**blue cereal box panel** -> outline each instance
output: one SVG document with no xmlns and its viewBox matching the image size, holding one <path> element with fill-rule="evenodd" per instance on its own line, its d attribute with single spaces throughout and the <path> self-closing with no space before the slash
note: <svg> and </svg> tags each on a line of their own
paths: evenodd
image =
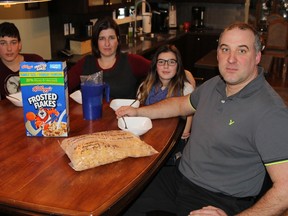
<svg viewBox="0 0 288 216">
<path fill-rule="evenodd" d="M 67 137 L 69 130 L 69 102 L 67 82 L 67 71 L 66 62 L 22 62 L 20 65 L 20 69 L 19 73 L 23 104 L 24 120 L 27 136 L 48 137 Z"/>
</svg>

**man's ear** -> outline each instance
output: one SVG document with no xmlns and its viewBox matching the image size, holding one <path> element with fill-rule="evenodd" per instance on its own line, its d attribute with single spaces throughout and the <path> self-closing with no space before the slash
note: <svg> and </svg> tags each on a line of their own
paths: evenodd
<svg viewBox="0 0 288 216">
<path fill-rule="evenodd" d="M 259 52 L 256 54 L 256 65 L 258 65 L 260 63 L 262 54 L 263 53 Z"/>
</svg>

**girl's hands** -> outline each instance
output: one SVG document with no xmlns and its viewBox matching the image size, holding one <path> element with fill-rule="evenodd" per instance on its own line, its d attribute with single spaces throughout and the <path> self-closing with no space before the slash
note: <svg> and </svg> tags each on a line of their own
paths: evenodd
<svg viewBox="0 0 288 216">
<path fill-rule="evenodd" d="M 115 113 L 118 119 L 119 118 L 123 116 L 137 116 L 137 108 L 136 108 L 129 106 L 123 106 L 121 107 L 115 111 Z"/>
</svg>

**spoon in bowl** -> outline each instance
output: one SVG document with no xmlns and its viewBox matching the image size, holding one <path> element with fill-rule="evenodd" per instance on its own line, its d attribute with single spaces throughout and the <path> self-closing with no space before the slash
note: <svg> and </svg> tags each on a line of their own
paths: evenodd
<svg viewBox="0 0 288 216">
<path fill-rule="evenodd" d="M 128 129 L 126 122 L 123 116 L 121 117 L 124 123 L 125 130 L 126 129 Z"/>
<path fill-rule="evenodd" d="M 137 100 L 136 98 L 129 106 L 132 106 Z"/>
</svg>

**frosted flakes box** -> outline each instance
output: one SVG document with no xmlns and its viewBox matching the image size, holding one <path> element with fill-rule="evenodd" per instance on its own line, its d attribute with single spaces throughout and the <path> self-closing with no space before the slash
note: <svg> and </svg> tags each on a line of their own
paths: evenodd
<svg viewBox="0 0 288 216">
<path fill-rule="evenodd" d="M 22 95 L 24 118 L 26 133 L 27 136 L 34 136 L 41 137 L 39 136 L 52 137 L 64 137 L 68 136 L 69 128 L 69 101 L 67 82 L 67 71 L 66 62 L 22 62 L 20 65 L 20 82 Z"/>
</svg>

